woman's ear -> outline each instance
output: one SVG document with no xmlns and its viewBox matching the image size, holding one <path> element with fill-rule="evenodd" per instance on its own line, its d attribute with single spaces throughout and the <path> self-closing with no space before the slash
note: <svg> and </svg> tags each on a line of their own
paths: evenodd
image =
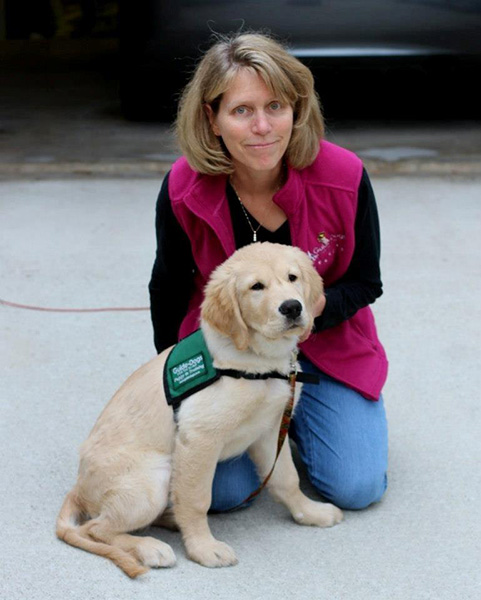
<svg viewBox="0 0 481 600">
<path fill-rule="evenodd" d="M 204 103 L 203 108 L 209 120 L 212 130 L 214 134 L 215 135 L 219 137 L 220 135 L 220 131 L 216 123 L 216 116 L 210 104 Z"/>
<path fill-rule="evenodd" d="M 247 349 L 249 342 L 249 335 L 248 328 L 242 317 L 238 301 L 233 279 L 228 277 L 224 272 L 222 268 L 215 270 L 205 289 L 205 297 L 201 309 L 201 318 L 205 321 L 220 333 L 232 339 L 237 349 L 242 351 Z"/>
</svg>

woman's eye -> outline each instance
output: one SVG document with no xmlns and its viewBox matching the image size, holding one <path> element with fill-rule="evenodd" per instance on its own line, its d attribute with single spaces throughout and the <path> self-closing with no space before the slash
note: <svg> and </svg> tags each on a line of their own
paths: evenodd
<svg viewBox="0 0 481 600">
<path fill-rule="evenodd" d="M 252 285 L 250 289 L 253 290 L 262 290 L 266 287 L 260 282 L 258 282 L 253 285 Z"/>
<path fill-rule="evenodd" d="M 275 101 L 270 104 L 270 108 L 273 110 L 279 110 L 281 108 L 281 104 L 279 102 Z"/>
<path fill-rule="evenodd" d="M 234 110 L 235 114 L 242 115 L 246 113 L 247 111 L 246 107 L 240 106 L 242 107 L 238 107 Z"/>
<path fill-rule="evenodd" d="M 298 278 L 297 276 L 293 274 L 289 274 L 288 278 L 290 282 L 293 282 L 297 280 Z"/>
</svg>

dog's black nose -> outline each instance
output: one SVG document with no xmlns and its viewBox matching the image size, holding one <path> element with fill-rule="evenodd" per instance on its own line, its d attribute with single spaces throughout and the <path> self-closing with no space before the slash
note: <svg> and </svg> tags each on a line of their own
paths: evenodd
<svg viewBox="0 0 481 600">
<path fill-rule="evenodd" d="M 301 303 L 297 300 L 291 299 L 292 300 L 287 300 L 282 303 L 279 307 L 279 312 L 287 318 L 294 320 L 300 315 L 302 311 L 302 307 Z"/>
</svg>

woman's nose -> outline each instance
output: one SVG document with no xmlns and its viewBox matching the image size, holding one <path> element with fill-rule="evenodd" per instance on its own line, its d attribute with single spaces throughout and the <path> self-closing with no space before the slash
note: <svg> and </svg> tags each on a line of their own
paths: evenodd
<svg viewBox="0 0 481 600">
<path fill-rule="evenodd" d="M 253 132 L 262 135 L 266 135 L 271 129 L 271 125 L 269 120 L 267 116 L 264 112 L 258 112 L 255 116 L 253 124 Z"/>
</svg>

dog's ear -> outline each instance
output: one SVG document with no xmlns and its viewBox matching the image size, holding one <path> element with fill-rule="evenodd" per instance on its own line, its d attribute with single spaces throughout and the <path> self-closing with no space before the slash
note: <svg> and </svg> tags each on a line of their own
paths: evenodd
<svg viewBox="0 0 481 600">
<path fill-rule="evenodd" d="M 242 317 L 236 292 L 234 278 L 225 273 L 224 269 L 220 268 L 215 271 L 205 288 L 205 297 L 201 309 L 201 318 L 222 334 L 231 338 L 238 349 L 242 351 L 247 349 L 249 342 L 249 335 L 248 328 Z"/>
<path fill-rule="evenodd" d="M 300 250 L 301 255 L 300 258 L 300 266 L 303 280 L 306 286 L 306 294 L 305 299 L 309 305 L 309 309 L 312 315 L 314 307 L 319 300 L 324 290 L 322 277 L 317 272 L 307 254 Z"/>
</svg>

